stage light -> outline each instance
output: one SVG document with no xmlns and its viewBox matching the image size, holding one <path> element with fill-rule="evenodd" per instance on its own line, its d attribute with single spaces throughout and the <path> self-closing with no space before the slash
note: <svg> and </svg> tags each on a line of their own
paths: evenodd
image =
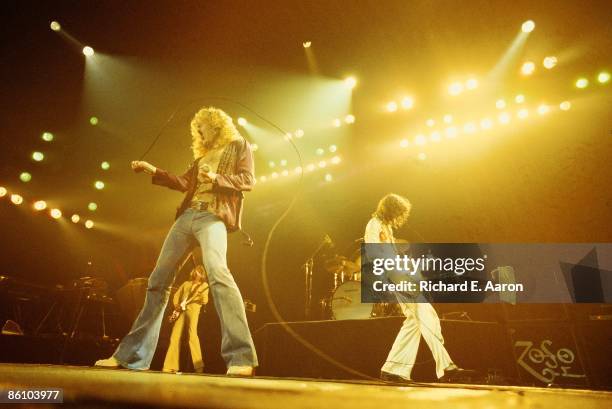
<svg viewBox="0 0 612 409">
<path fill-rule="evenodd" d="M 523 94 L 519 94 L 517 95 L 516 95 L 515 99 L 514 99 L 517 104 L 521 104 L 525 102 L 525 96 Z"/>
<path fill-rule="evenodd" d="M 325 168 L 327 166 L 327 162 L 325 161 L 320 161 L 318 164 L 319 167 L 321 168 Z"/>
<path fill-rule="evenodd" d="M 568 111 L 571 107 L 571 102 L 569 101 L 562 101 L 564 102 L 560 103 L 560 109 L 564 111 Z"/>
<path fill-rule="evenodd" d="M 281 176 L 288 176 L 289 173 L 288 170 L 284 169 L 286 170 L 284 170 L 281 172 Z"/>
<path fill-rule="evenodd" d="M 535 70 L 535 65 L 533 62 L 529 61 L 528 61 L 524 63 L 521 68 L 521 73 L 526 76 L 533 74 L 533 73 Z"/>
<path fill-rule="evenodd" d="M 57 32 L 61 30 L 61 25 L 57 21 L 53 21 L 50 23 L 50 27 L 53 31 Z"/>
<path fill-rule="evenodd" d="M 470 122 L 466 124 L 465 124 L 463 128 L 464 132 L 468 133 L 472 133 L 476 131 L 477 130 L 477 126 L 474 123 Z"/>
<path fill-rule="evenodd" d="M 399 144 L 401 148 L 407 148 L 409 145 L 409 141 L 406 139 L 402 139 Z"/>
<path fill-rule="evenodd" d="M 499 122 L 502 124 L 507 124 L 509 123 L 511 119 L 509 114 L 505 112 L 502 112 L 498 117 Z"/>
<path fill-rule="evenodd" d="M 346 114 L 345 121 L 348 124 L 353 124 L 355 121 L 355 116 L 351 114 L 347 115 Z"/>
<path fill-rule="evenodd" d="M 329 152 L 333 153 L 337 151 L 337 146 L 335 145 L 330 145 L 329 150 Z"/>
<path fill-rule="evenodd" d="M 338 156 L 334 156 L 330 161 L 331 163 L 335 165 L 340 163 L 341 162 L 341 158 Z"/>
<path fill-rule="evenodd" d="M 0 187 L 0 197 L 5 197 L 8 192 L 8 190 L 4 187 Z"/>
<path fill-rule="evenodd" d="M 88 210 L 92 211 L 92 212 L 97 210 L 98 206 L 95 202 L 90 202 L 88 205 Z"/>
<path fill-rule="evenodd" d="M 295 132 L 295 136 L 298 138 L 302 138 L 304 135 L 304 131 L 301 129 L 297 129 Z"/>
<path fill-rule="evenodd" d="M 37 201 L 33 204 L 33 208 L 38 211 L 44 210 L 47 206 L 47 204 L 45 201 L 41 200 L 38 201 Z"/>
<path fill-rule="evenodd" d="M 307 164 L 307 168 L 306 166 L 307 171 L 313 171 L 315 169 L 315 165 L 313 164 L 309 164 L 308 166 Z"/>
<path fill-rule="evenodd" d="M 99 119 L 97 117 L 93 116 L 91 117 L 90 117 L 89 121 L 92 126 L 96 126 L 99 122 Z"/>
<path fill-rule="evenodd" d="M 609 73 L 604 71 L 599 73 L 597 79 L 599 83 L 603 84 L 608 83 L 610 79 L 610 75 Z"/>
<path fill-rule="evenodd" d="M 544 58 L 543 62 L 543 66 L 547 69 L 551 69 L 556 66 L 557 62 L 558 62 L 556 57 L 554 56 L 548 56 Z"/>
<path fill-rule="evenodd" d="M 43 160 L 44 158 L 44 154 L 41 152 L 36 151 L 32 153 L 32 159 L 35 161 L 39 162 Z"/>
<path fill-rule="evenodd" d="M 245 118 L 241 117 L 240 116 L 237 120 L 238 125 L 239 125 L 243 127 L 247 125 L 247 120 Z"/>
<path fill-rule="evenodd" d="M 348 87 L 352 89 L 353 88 L 356 86 L 357 82 L 356 78 L 351 76 L 352 77 L 347 77 L 344 81 L 344 82 Z"/>
<path fill-rule="evenodd" d="M 420 152 L 417 156 L 418 159 L 422 161 L 426 160 L 427 159 L 427 155 L 423 152 Z"/>
<path fill-rule="evenodd" d="M 32 177 L 30 173 L 26 172 L 22 172 L 19 177 L 22 182 L 26 183 L 30 181 L 31 181 Z"/>
<path fill-rule="evenodd" d="M 270 168 L 274 168 L 276 165 L 274 161 L 269 161 L 268 164 Z"/>
<path fill-rule="evenodd" d="M 498 99 L 495 104 L 496 108 L 499 109 L 505 109 L 506 107 L 506 102 L 502 99 Z"/>
<path fill-rule="evenodd" d="M 94 226 L 94 222 L 91 220 L 86 220 L 85 225 L 86 228 L 89 229 L 93 228 Z"/>
<path fill-rule="evenodd" d="M 533 31 L 535 27 L 535 23 L 531 20 L 528 20 L 523 23 L 521 27 L 522 32 L 527 33 L 529 33 Z"/>
<path fill-rule="evenodd" d="M 396 102 L 394 101 L 390 101 L 392 102 L 387 103 L 386 108 L 388 112 L 396 112 L 398 108 L 398 106 Z"/>
<path fill-rule="evenodd" d="M 541 104 L 537 109 L 538 114 L 543 115 L 547 114 L 550 110 L 549 106 L 545 104 Z"/>
<path fill-rule="evenodd" d="M 527 118 L 528 116 L 528 110 L 524 108 L 524 109 L 519 110 L 517 114 L 518 118 L 523 119 Z"/>
<path fill-rule="evenodd" d="M 476 89 L 478 86 L 478 80 L 474 78 L 471 78 L 466 81 L 466 86 L 465 84 L 466 89 L 471 90 Z"/>
<path fill-rule="evenodd" d="M 433 127 L 435 124 L 435 120 L 430 118 L 426 120 L 426 125 L 429 127 Z"/>
<path fill-rule="evenodd" d="M 19 205 L 23 203 L 23 197 L 17 194 L 12 194 L 10 197 L 12 203 L 16 205 Z"/>
<path fill-rule="evenodd" d="M 459 82 L 453 82 L 448 88 L 448 90 L 449 94 L 455 96 L 460 94 L 463 90 L 463 85 Z"/>
<path fill-rule="evenodd" d="M 430 137 L 430 139 L 434 142 L 439 142 L 441 140 L 441 136 L 439 132 L 437 131 L 433 131 Z"/>
<path fill-rule="evenodd" d="M 443 121 L 444 123 L 448 124 L 452 123 L 453 119 L 452 115 L 448 114 L 446 114 L 445 116 L 444 114 Z"/>
<path fill-rule="evenodd" d="M 294 171 L 295 174 L 301 174 L 302 172 L 303 171 L 301 166 L 299 166 L 295 168 Z"/>
<path fill-rule="evenodd" d="M 336 127 L 340 127 L 341 125 L 341 120 L 337 118 L 333 120 L 333 126 Z"/>
<path fill-rule="evenodd" d="M 414 143 L 417 145 L 421 145 L 421 146 L 425 144 L 426 142 L 426 137 L 423 135 L 417 135 L 414 140 Z"/>
<path fill-rule="evenodd" d="M 95 52 L 94 52 L 93 48 L 89 46 L 85 46 L 82 50 L 83 54 L 87 57 L 89 57 L 93 56 Z"/>
<path fill-rule="evenodd" d="M 333 179 L 332 175 L 328 173 L 328 174 L 325 175 L 324 180 L 327 182 L 331 182 Z"/>
<path fill-rule="evenodd" d="M 102 170 L 107 170 L 111 167 L 110 166 L 109 162 L 105 161 L 103 161 L 100 166 Z"/>
<path fill-rule="evenodd" d="M 59 209 L 55 208 L 53 209 L 51 209 L 49 213 L 50 213 L 51 217 L 55 219 L 59 219 L 62 215 L 62 213 Z"/>
<path fill-rule="evenodd" d="M 97 190 L 101 190 L 104 189 L 105 185 L 106 184 L 102 181 L 95 181 L 94 186 Z"/>
<path fill-rule="evenodd" d="M 582 89 L 586 88 L 589 84 L 589 83 L 588 79 L 584 78 L 580 78 L 576 81 L 575 86 L 580 89 Z"/>
<path fill-rule="evenodd" d="M 446 137 L 451 139 L 456 137 L 458 132 L 456 128 L 454 127 L 448 127 L 447 129 L 446 127 L 445 133 Z"/>
<path fill-rule="evenodd" d="M 303 42 L 303 47 L 306 48 L 310 48 L 312 44 L 312 42 L 310 41 L 307 41 Z"/>
<path fill-rule="evenodd" d="M 76 224 L 77 223 L 80 221 L 80 216 L 77 214 L 73 214 L 71 217 L 71 221 Z"/>
<path fill-rule="evenodd" d="M 317 148 L 315 152 L 317 154 L 315 155 L 322 156 L 325 152 L 326 151 L 322 148 Z"/>
<path fill-rule="evenodd" d="M 279 174 L 277 172 L 273 172 L 271 175 L 272 178 L 274 179 L 278 178 Z"/>
<path fill-rule="evenodd" d="M 283 159 L 280 162 L 280 166 L 284 167 L 285 166 L 287 165 L 287 160 Z"/>
<path fill-rule="evenodd" d="M 54 137 L 54 135 L 50 132 L 43 132 L 43 133 L 41 136 L 41 137 L 44 141 L 49 142 L 53 141 Z"/>
<path fill-rule="evenodd" d="M 411 97 L 403 97 L 401 101 L 401 105 L 403 109 L 409 109 L 413 107 L 414 105 L 414 99 Z"/>
<path fill-rule="evenodd" d="M 492 120 L 488 118 L 485 118 L 480 121 L 480 125 L 482 129 L 488 130 L 488 129 L 492 128 L 493 124 Z"/>
</svg>

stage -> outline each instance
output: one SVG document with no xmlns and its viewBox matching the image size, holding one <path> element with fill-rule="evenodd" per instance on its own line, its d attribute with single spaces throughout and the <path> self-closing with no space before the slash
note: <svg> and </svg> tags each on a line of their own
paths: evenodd
<svg viewBox="0 0 612 409">
<path fill-rule="evenodd" d="M 448 384 L 422 384 L 418 386 L 397 386 L 374 382 L 351 382 L 321 381 L 310 379 L 287 379 L 263 377 L 245 378 L 232 378 L 221 376 L 186 374 L 168 374 L 152 371 L 111 370 L 71 366 L 11 364 L 0 364 L 0 386 L 4 389 L 14 387 L 27 388 L 55 387 L 64 389 L 64 403 L 85 407 L 99 407 L 103 406 L 122 407 L 233 408 L 320 408 L 324 407 L 360 409 L 365 408 L 457 408 L 478 407 L 513 408 L 554 407 L 558 409 L 579 407 L 583 409 L 608 407 L 612 393 L 595 391 L 551 389 L 523 387 L 506 387 Z"/>
</svg>

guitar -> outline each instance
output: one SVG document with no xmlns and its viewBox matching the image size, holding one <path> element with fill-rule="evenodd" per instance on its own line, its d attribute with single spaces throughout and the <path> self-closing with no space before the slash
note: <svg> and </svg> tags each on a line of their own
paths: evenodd
<svg viewBox="0 0 612 409">
<path fill-rule="evenodd" d="M 196 291 L 191 297 L 187 299 L 187 298 L 182 301 L 179 305 L 179 308 L 175 309 L 168 318 L 168 322 L 170 323 L 174 323 L 180 316 L 182 312 L 186 310 L 186 306 L 191 302 L 198 296 L 198 292 Z M 205 292 L 208 288 L 208 284 L 204 290 Z M 202 284 L 201 282 L 198 286 Z"/>
</svg>

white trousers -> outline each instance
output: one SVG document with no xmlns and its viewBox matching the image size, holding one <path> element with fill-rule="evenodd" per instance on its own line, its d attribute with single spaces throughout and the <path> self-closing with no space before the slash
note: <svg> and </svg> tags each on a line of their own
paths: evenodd
<svg viewBox="0 0 612 409">
<path fill-rule="evenodd" d="M 406 318 L 396 338 L 386 361 L 381 370 L 411 380 L 411 372 L 414 366 L 421 337 L 422 335 L 433 355 L 436 365 L 436 374 L 439 379 L 443 376 L 445 370 L 454 365 L 445 347 L 439 318 L 434 308 L 427 302 L 419 303 L 399 303 L 402 311 Z"/>
</svg>

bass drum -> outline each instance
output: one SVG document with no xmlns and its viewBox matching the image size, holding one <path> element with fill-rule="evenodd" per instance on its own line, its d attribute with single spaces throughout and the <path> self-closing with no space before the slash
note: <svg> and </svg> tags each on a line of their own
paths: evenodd
<svg viewBox="0 0 612 409">
<path fill-rule="evenodd" d="M 331 305 L 332 319 L 338 320 L 355 319 L 366 319 L 371 317 L 374 305 L 375 304 L 361 303 L 361 281 L 347 281 L 340 285 L 333 293 L 331 301 Z"/>
</svg>

